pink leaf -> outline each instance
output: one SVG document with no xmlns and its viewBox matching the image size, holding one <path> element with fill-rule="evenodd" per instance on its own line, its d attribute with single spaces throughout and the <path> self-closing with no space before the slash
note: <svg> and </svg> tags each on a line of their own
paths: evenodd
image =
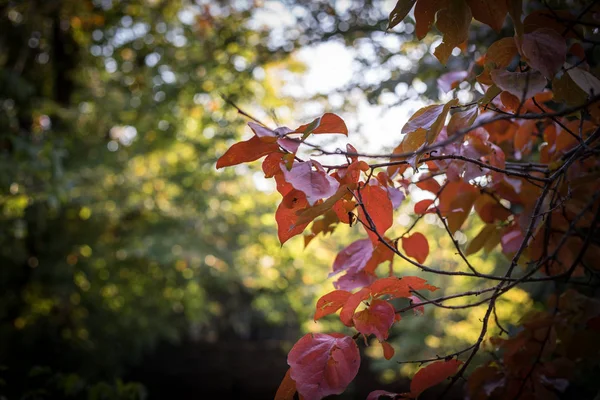
<svg viewBox="0 0 600 400">
<path fill-rule="evenodd" d="M 290 172 L 283 165 L 281 168 L 284 174 L 285 179 L 296 189 L 304 193 L 308 202 L 312 207 L 319 199 L 328 198 L 334 195 L 339 187 L 339 183 L 332 177 L 328 175 L 321 165 L 318 161 L 308 160 L 310 161 L 294 163 Z"/>
<path fill-rule="evenodd" d="M 439 77 L 437 81 L 438 86 L 442 91 L 447 92 L 457 87 L 459 83 L 463 81 L 467 77 L 468 73 L 467 71 L 452 71 L 444 74 Z"/>
<path fill-rule="evenodd" d="M 307 400 L 319 400 L 327 396 L 342 393 L 357 374 L 360 364 L 360 355 L 357 345 L 351 337 L 338 334 L 309 333 L 300 339 L 292 348 L 288 355 L 288 363 L 291 371 L 290 376 L 295 381 L 298 392 Z"/>
<path fill-rule="evenodd" d="M 330 275 L 334 275 L 342 271 L 358 271 L 363 269 L 371 257 L 373 250 L 373 243 L 368 239 L 362 239 L 354 242 L 342 250 L 337 256 L 334 261 L 333 267 L 333 271 Z"/>
<path fill-rule="evenodd" d="M 424 313 L 424 306 L 420 305 L 422 306 L 417 306 L 413 308 L 413 311 L 415 315 L 423 315 Z M 421 301 L 419 297 L 413 295 L 408 298 L 411 300 L 412 305 L 416 305 L 421 303 Z"/>
</svg>

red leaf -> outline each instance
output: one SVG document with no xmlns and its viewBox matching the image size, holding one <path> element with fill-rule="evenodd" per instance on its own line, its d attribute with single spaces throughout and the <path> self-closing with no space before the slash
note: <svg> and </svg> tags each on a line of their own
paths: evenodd
<svg viewBox="0 0 600 400">
<path fill-rule="evenodd" d="M 472 207 L 478 195 L 478 190 L 467 182 L 460 180 L 455 182 L 451 182 L 446 185 L 439 197 L 439 209 L 442 216 L 447 217 L 448 227 L 452 233 L 459 229 L 467 218 Z"/>
<path fill-rule="evenodd" d="M 354 314 L 353 319 L 355 328 L 361 333 L 366 336 L 370 334 L 374 334 L 378 340 L 383 341 L 387 339 L 388 335 L 388 331 L 395 321 L 395 311 L 393 306 L 386 301 L 380 300 L 373 300 L 369 306 L 369 307 L 364 310 Z"/>
<path fill-rule="evenodd" d="M 388 196 L 387 191 L 379 186 L 373 185 L 366 185 L 361 191 L 362 201 L 366 210 L 374 224 L 377 231 L 382 237 L 392 225 L 393 221 L 393 208 Z M 378 241 L 378 236 L 373 232 L 365 228 L 369 237 L 374 244 Z M 367 221 L 362 207 L 359 207 L 359 215 L 362 221 Z"/>
<path fill-rule="evenodd" d="M 386 341 L 382 341 L 381 343 L 383 350 L 384 358 L 387 360 L 389 360 L 394 356 L 395 352 L 394 348 L 387 342 Z"/>
<path fill-rule="evenodd" d="M 316 307 L 316 311 L 314 316 L 314 320 L 316 321 L 325 316 L 334 313 L 340 309 L 341 309 L 351 295 L 351 293 L 344 290 L 336 290 L 321 297 L 317 302 Z"/>
<path fill-rule="evenodd" d="M 441 188 L 439 183 L 435 179 L 431 177 L 431 178 L 421 180 L 421 181 L 416 183 L 416 186 L 423 190 L 428 191 L 434 194 L 437 194 Z"/>
<path fill-rule="evenodd" d="M 364 288 L 359 291 L 351 295 L 343 306 L 340 315 L 340 319 L 342 323 L 347 326 L 352 326 L 353 324 L 352 318 L 356 309 L 361 302 L 369 298 L 371 292 L 369 288 Z"/>
<path fill-rule="evenodd" d="M 310 133 L 314 134 L 331 133 L 337 133 L 341 134 L 348 135 L 348 130 L 344 122 L 340 117 L 335 114 L 331 113 L 327 113 L 320 117 L 314 120 L 308 124 L 302 125 L 300 127 L 296 128 L 295 133 L 304 133 L 302 134 Z"/>
<path fill-rule="evenodd" d="M 424 199 L 426 200 L 422 200 L 415 204 L 414 208 L 414 212 L 417 214 L 425 214 L 430 205 L 431 205 L 435 202 L 431 199 Z"/>
<path fill-rule="evenodd" d="M 266 178 L 270 178 L 280 173 L 282 173 L 280 165 L 282 161 L 282 158 L 285 154 L 280 152 L 276 152 L 268 155 L 264 160 L 262 164 L 262 168 Z"/>
<path fill-rule="evenodd" d="M 298 392 L 307 400 L 318 400 L 330 395 L 342 393 L 357 374 L 360 364 L 360 355 L 357 345 L 351 337 L 338 334 L 309 333 L 300 339 L 293 347 L 288 355 L 288 362 L 291 372 L 290 376 L 296 383 Z"/>
<path fill-rule="evenodd" d="M 414 376 L 410 386 L 411 394 L 415 398 L 421 394 L 425 390 L 442 382 L 449 377 L 455 374 L 459 368 L 463 364 L 460 360 L 452 359 L 451 360 L 434 362 L 419 370 Z"/>
<path fill-rule="evenodd" d="M 295 381 L 290 377 L 291 369 L 288 369 L 275 395 L 274 400 L 293 400 L 296 392 L 296 385 Z"/>
<path fill-rule="evenodd" d="M 548 79 L 552 79 L 566 61 L 567 47 L 564 37 L 552 29 L 543 28 L 530 33 L 524 34 L 521 48 L 523 53 L 527 58 L 530 66 L 539 71 Z"/>
<path fill-rule="evenodd" d="M 304 194 L 297 190 L 292 190 L 284 196 L 276 212 L 275 216 L 278 226 L 278 236 L 281 244 L 283 245 L 290 238 L 303 232 L 309 222 L 296 226 L 296 223 L 298 219 L 296 212 L 309 206 Z"/>
<path fill-rule="evenodd" d="M 339 183 L 332 177 L 328 175 L 321 165 L 318 161 L 308 160 L 310 161 L 294 163 L 291 170 L 288 171 L 285 167 L 282 170 L 286 180 L 296 189 L 303 192 L 306 196 L 308 203 L 312 206 L 317 201 L 324 198 L 329 198 L 335 194 L 339 187 Z"/>
<path fill-rule="evenodd" d="M 389 277 L 380 279 L 370 285 L 369 289 L 373 298 L 378 298 L 383 296 L 387 296 L 391 299 L 401 297 L 408 298 L 412 295 L 411 290 L 421 290 L 425 289 L 430 291 L 434 291 L 438 289 L 437 287 L 427 284 L 427 280 L 414 276 L 406 276 L 400 279 L 396 277 Z"/>
<path fill-rule="evenodd" d="M 227 166 L 231 166 L 247 162 L 254 161 L 268 154 L 279 150 L 279 146 L 275 143 L 271 143 L 263 142 L 258 136 L 253 136 L 252 138 L 246 141 L 236 143 L 229 148 L 217 161 L 216 168 L 219 169 Z"/>
<path fill-rule="evenodd" d="M 420 264 L 423 264 L 427 258 L 429 251 L 429 247 L 428 242 L 426 238 L 423 234 L 417 232 L 407 237 L 402 237 L 402 249 L 406 252 L 407 256 L 415 258 Z"/>
</svg>

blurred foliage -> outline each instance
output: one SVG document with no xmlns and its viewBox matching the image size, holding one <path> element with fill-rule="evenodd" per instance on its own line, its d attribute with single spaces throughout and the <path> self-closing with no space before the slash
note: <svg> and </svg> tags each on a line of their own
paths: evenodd
<svg viewBox="0 0 600 400">
<path fill-rule="evenodd" d="M 0 273 L 0 360 L 6 367 L 0 391 L 14 395 L 38 386 L 43 389 L 32 398 L 43 398 L 44 387 L 62 388 L 65 379 L 71 382 L 113 381 L 161 339 L 176 340 L 185 334 L 205 340 L 229 339 L 296 338 L 298 316 L 305 320 L 314 295 L 300 284 L 319 265 L 297 272 L 299 248 L 278 249 L 272 215 L 275 201 L 269 194 L 255 190 L 251 176 L 261 180 L 263 174 L 245 170 L 216 173 L 213 162 L 242 131 L 244 120 L 222 100 L 221 94 L 239 103 L 263 104 L 265 108 L 286 105 L 265 73 L 270 68 L 287 68 L 286 53 L 272 52 L 264 46 L 266 31 L 248 25 L 252 4 L 147 0 L 125 1 L 29 1 L 0 1 L 0 255 L 2 266 Z M 116 392 L 129 389 L 111 385 L 96 389 L 85 385 L 88 398 L 125 398 Z M 26 377 L 35 365 L 51 368 L 47 384 L 32 384 Z M 115 396 L 94 394 L 113 391 Z"/>
</svg>

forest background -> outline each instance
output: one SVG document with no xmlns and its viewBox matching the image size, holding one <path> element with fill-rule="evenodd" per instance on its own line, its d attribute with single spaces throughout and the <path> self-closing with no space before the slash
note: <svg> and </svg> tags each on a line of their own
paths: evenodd
<svg viewBox="0 0 600 400">
<path fill-rule="evenodd" d="M 387 33 L 388 17 L 395 1 L 287 1 L 36 0 L 0 1 L 0 284 L 0 393 L 8 398 L 196 398 L 200 396 L 271 398 L 287 368 L 285 354 L 303 333 L 342 330 L 339 320 L 312 321 L 316 300 L 333 289 L 329 275 L 335 255 L 353 238 L 360 238 L 358 230 L 342 226 L 327 239 L 315 238 L 305 250 L 302 237 L 280 246 L 274 216 L 279 197 L 258 164 L 217 171 L 214 164 L 232 143 L 250 135 L 246 119 L 235 106 L 273 125 L 297 126 L 330 111 L 345 117 L 355 146 L 391 154 L 407 118 L 423 105 L 457 98 L 464 104 L 476 99 L 469 84 L 447 89 L 437 79 L 448 71 L 463 71 L 496 40 L 499 34 L 483 23 L 472 24 L 466 52 L 443 65 L 432 54 L 442 37 L 434 32 L 417 42 L 412 15 Z M 479 337 L 479 316 L 468 309 L 448 313 L 429 308 L 423 316 L 408 317 L 390 336 L 398 361 L 449 353 L 470 344 Z M 402 393 L 419 365 L 387 363 L 379 346 L 365 348 L 360 374 L 343 398 L 363 398 L 375 387 Z M 514 333 L 523 314 L 543 307 L 553 287 L 531 283 L 512 290 L 498 300 L 498 322 Z M 435 215 L 424 216 L 431 249 L 428 263 L 451 270 L 460 262 L 448 237 L 437 228 Z M 480 252 L 469 258 L 483 273 L 492 273 L 504 256 L 498 252 Z M 431 284 L 456 291 L 469 290 L 470 281 L 459 277 L 426 277 Z M 416 196 L 403 202 L 396 220 L 399 227 L 411 227 Z M 455 237 L 462 246 L 484 225 L 473 219 Z M 395 272 L 411 271 L 410 266 L 396 261 Z M 321 138 L 320 145 L 337 146 L 337 142 Z M 581 386 L 593 383 L 593 370 Z M 542 3 L 526 2 L 526 7 L 543 7 Z M 509 36 L 513 28 L 507 24 L 502 29 Z"/>
</svg>

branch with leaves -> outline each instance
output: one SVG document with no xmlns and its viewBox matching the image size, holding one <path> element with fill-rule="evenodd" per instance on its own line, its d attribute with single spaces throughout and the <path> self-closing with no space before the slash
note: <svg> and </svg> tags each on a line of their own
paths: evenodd
<svg viewBox="0 0 600 400">
<path fill-rule="evenodd" d="M 367 154 L 348 144 L 345 149 L 328 150 L 309 141 L 315 135 L 350 135 L 342 118 L 330 112 L 294 129 L 279 127 L 273 130 L 238 108 L 241 114 L 253 120 L 248 124 L 255 136 L 246 141 L 234 144 L 217 162 L 217 169 L 261 159 L 265 177 L 274 179 L 282 198 L 275 215 L 280 243 L 305 232 L 305 246 L 318 235 L 332 232 L 340 224 L 363 226 L 366 237 L 349 244 L 335 258 L 332 269 L 335 290 L 317 300 L 315 321 L 338 312 L 341 323 L 356 333 L 307 334 L 296 343 L 288 355 L 289 368 L 275 399 L 318 399 L 342 392 L 355 376 L 361 363 L 357 339 L 373 336 L 380 342 L 385 359 L 394 357 L 394 348 L 387 341 L 390 331 L 405 312 L 424 313 L 427 306 L 456 310 L 484 305 L 485 311 L 476 342 L 451 354 L 409 361 L 427 365 L 415 373 L 409 393 L 372 392 L 368 399 L 417 397 L 428 388 L 451 378 L 442 396 L 462 378 L 467 378 L 470 398 L 516 398 L 563 390 L 565 378 L 554 364 L 561 356 L 574 365 L 581 359 L 557 354 L 557 345 L 574 339 L 563 335 L 565 321 L 585 332 L 598 329 L 598 313 L 579 314 L 579 321 L 567 312 L 573 300 L 591 305 L 595 301 L 571 290 L 563 291 L 553 313 L 537 312 L 523 318 L 523 331 L 509 339 L 494 338 L 488 331 L 492 317 L 502 334 L 509 334 L 499 321 L 496 310 L 500 297 L 526 282 L 549 282 L 598 288 L 600 244 L 596 239 L 600 233 L 600 161 L 600 80 L 591 72 L 598 66 L 588 56 L 596 45 L 588 32 L 597 27 L 598 4 L 587 5 L 575 13 L 548 7 L 524 14 L 520 0 L 490 3 L 465 0 L 438 2 L 400 0 L 390 15 L 388 29 L 394 29 L 413 9 L 417 38 L 422 39 L 434 24 L 444 38 L 433 54 L 444 64 L 456 48 L 465 51 L 470 23 L 473 18 L 500 32 L 508 15 L 514 28 L 514 36 L 500 38 L 466 71 L 452 71 L 439 78 L 444 87 L 455 88 L 463 82 L 483 89 L 478 101 L 460 105 L 458 98 L 419 109 L 402 128 L 402 138 L 391 154 Z M 428 238 L 417 229 L 428 213 L 436 217 L 467 271 L 440 270 L 425 264 L 429 255 Z M 426 274 L 469 277 L 494 284 L 484 289 L 456 293 L 432 299 L 425 293 L 439 289 L 418 276 L 395 276 L 391 265 L 396 256 Z M 413 224 L 395 240 L 387 236 L 394 224 L 394 213 L 406 198 L 421 192 L 429 197 L 416 203 Z M 490 252 L 498 248 L 509 260 L 498 275 L 481 273 L 469 260 L 469 256 L 482 250 Z M 467 370 L 485 344 L 504 350 L 503 357 L 482 366 L 467 377 Z M 456 236 L 470 219 L 478 219 L 484 228 L 463 249 Z M 330 155 L 345 156 L 346 163 L 324 166 L 315 158 Z M 400 298 L 408 299 L 411 305 L 397 310 L 389 301 Z M 376 272 L 383 263 L 389 263 L 388 277 Z M 314 157 L 304 160 L 300 148 L 311 150 Z M 370 165 L 364 159 L 387 159 Z M 526 265 L 525 271 L 517 275 L 518 264 Z M 447 303 L 462 298 L 465 304 Z"/>
</svg>

